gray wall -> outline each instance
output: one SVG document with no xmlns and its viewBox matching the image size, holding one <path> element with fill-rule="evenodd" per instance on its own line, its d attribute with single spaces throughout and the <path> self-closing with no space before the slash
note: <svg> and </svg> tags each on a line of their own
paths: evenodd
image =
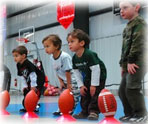
<svg viewBox="0 0 148 124">
<path fill-rule="evenodd" d="M 56 2 L 51 2 L 53 3 L 48 3 L 48 4 L 44 6 L 30 11 L 10 18 L 8 18 L 7 23 L 7 35 L 9 35 L 17 33 L 19 29 L 21 29 L 30 26 L 38 27 L 57 22 L 56 17 Z M 45 72 L 49 79 L 51 84 L 56 85 L 54 86 L 59 86 L 59 83 L 57 77 L 55 76 L 55 72 L 53 72 L 53 69 L 49 59 L 49 55 L 45 54 L 42 43 L 42 39 L 46 36 L 53 33 L 56 34 L 58 34 L 62 40 L 63 44 L 62 46 L 62 50 L 68 52 L 71 56 L 72 54 L 68 48 L 66 38 L 68 32 L 73 29 L 73 24 L 66 30 L 60 25 L 52 28 L 48 28 L 44 30 L 38 31 L 35 34 L 35 39 L 34 39 L 37 44 L 43 64 L 43 66 L 45 70 Z M 21 82 L 21 80 L 17 76 L 16 65 L 14 61 L 11 53 L 14 48 L 18 46 L 18 42 L 16 42 L 16 38 L 18 38 L 19 37 L 15 37 L 7 39 L 4 45 L 5 46 L 4 51 L 5 56 L 4 59 L 6 65 L 7 65 L 11 72 L 12 76 L 12 81 L 11 88 L 19 89 L 22 89 Z M 9 4 L 8 9 L 8 14 L 11 14 L 20 10 L 25 9 L 25 7 L 30 7 L 31 5 L 26 4 L 24 8 L 23 6 L 22 8 L 22 3 L 20 4 L 16 4 L 12 3 L 14 4 Z M 33 56 L 36 57 L 36 51 L 35 46 L 30 43 L 29 43 L 25 45 L 28 49 L 29 50 L 31 55 L 35 55 Z M 17 78 L 18 80 L 19 86 L 17 87 L 18 88 L 14 87 L 14 79 Z"/>
<path fill-rule="evenodd" d="M 126 24 L 126 21 L 122 20 L 119 16 L 115 16 L 112 11 L 107 13 L 90 17 L 89 21 L 90 21 L 89 29 L 91 42 L 90 45 L 90 49 L 98 53 L 98 55 L 104 62 L 107 68 L 107 73 L 108 73 L 106 85 L 111 85 L 113 86 L 108 87 L 108 89 L 113 89 L 117 90 L 119 85 L 112 85 L 113 84 L 119 84 L 121 79 L 120 72 L 119 61 L 121 52 L 122 38 L 122 31 Z M 30 26 L 32 26 L 37 27 L 52 23 L 57 22 L 56 17 L 56 2 L 52 2 L 44 6 L 16 16 L 8 19 L 7 22 L 7 31 L 8 35 L 15 33 L 17 33 L 20 28 L 24 28 Z M 62 51 L 63 50 L 67 52 L 72 56 L 73 55 L 68 48 L 68 47 L 66 39 L 67 33 L 73 29 L 73 24 L 71 24 L 71 26 L 66 30 L 61 26 L 60 25 L 55 27 L 35 32 L 35 42 L 38 42 L 37 43 L 45 71 L 50 81 L 50 83 L 56 86 L 59 86 L 58 80 L 55 75 L 55 71 L 53 74 L 53 69 L 49 59 L 49 55 L 45 54 L 42 43 L 41 42 L 43 38 L 47 35 L 51 33 L 55 33 L 59 35 L 63 41 Z M 6 64 L 9 68 L 12 74 L 12 83 L 11 88 L 15 88 L 13 84 L 14 82 L 14 78 L 18 78 L 16 72 L 16 67 L 12 57 L 11 51 L 19 44 L 16 41 L 16 37 L 8 39 L 5 43 L 5 58 L 4 56 Z M 96 2 L 92 1 L 89 5 L 89 9 L 90 13 L 99 10 L 109 7 L 113 7 L 113 3 L 112 1 L 109 3 L 102 0 L 99 0 L 99 2 Z M 14 4 L 9 4 L 8 9 L 8 13 L 11 14 L 27 7 L 33 6 L 35 4 L 26 4 L 24 7 L 21 2 L 21 4 L 16 4 L 12 3 Z M 33 45 L 27 43 L 27 47 L 30 51 L 31 49 L 31 54 L 36 54 L 35 49 Z M 16 89 L 21 89 L 21 80 L 19 80 L 19 87 Z M 146 18 L 145 14 L 144 17 Z"/>
<path fill-rule="evenodd" d="M 98 53 L 98 55 L 104 62 L 107 68 L 107 76 L 106 85 L 111 85 L 108 89 L 118 89 L 118 85 L 112 85 L 113 84 L 119 84 L 121 79 L 120 72 L 119 61 L 121 52 L 122 40 L 122 31 L 125 25 L 125 21 L 124 21 L 118 16 L 114 15 L 112 11 L 107 13 L 95 16 L 90 18 L 90 34 L 91 42 L 90 49 L 91 49 Z M 113 3 L 109 3 L 103 6 L 102 6 L 99 4 L 91 4 L 90 7 L 90 12 L 96 11 L 98 8 L 103 9 L 104 9 L 113 5 Z"/>
</svg>

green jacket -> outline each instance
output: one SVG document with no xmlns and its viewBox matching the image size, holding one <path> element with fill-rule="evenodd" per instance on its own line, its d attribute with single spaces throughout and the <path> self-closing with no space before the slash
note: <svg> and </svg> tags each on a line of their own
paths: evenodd
<svg viewBox="0 0 148 124">
<path fill-rule="evenodd" d="M 120 62 L 119 62 L 121 67 L 125 70 L 123 71 L 127 71 L 127 64 L 130 63 L 134 63 L 138 65 L 139 66 L 144 66 L 145 64 L 146 59 L 145 61 L 146 44 L 146 31 L 147 27 L 146 23 L 142 17 L 138 16 L 136 18 L 131 21 L 127 23 L 127 25 L 124 30 L 123 33 L 123 39 L 122 50 Z"/>
</svg>

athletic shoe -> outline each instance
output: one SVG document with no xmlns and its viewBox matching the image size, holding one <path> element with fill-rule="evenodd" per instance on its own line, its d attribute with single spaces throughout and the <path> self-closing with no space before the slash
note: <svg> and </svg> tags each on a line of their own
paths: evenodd
<svg viewBox="0 0 148 124">
<path fill-rule="evenodd" d="M 38 105 L 37 103 L 36 109 L 39 109 L 40 107 L 39 103 Z"/>
<path fill-rule="evenodd" d="M 98 116 L 99 118 L 98 114 L 97 114 L 94 112 L 90 112 L 89 116 L 87 117 L 89 121 L 90 120 L 98 120 Z"/>
<path fill-rule="evenodd" d="M 73 117 L 77 119 L 85 119 L 89 116 L 88 115 L 83 113 L 83 112 L 78 113 L 80 114 L 74 114 Z"/>
<path fill-rule="evenodd" d="M 38 104 L 36 105 L 40 107 L 41 106 L 39 102 Z"/>
<path fill-rule="evenodd" d="M 127 115 L 120 117 L 119 120 L 123 122 L 125 122 L 129 121 L 129 119 L 133 116 L 129 115 L 131 116 L 125 116 Z"/>
<path fill-rule="evenodd" d="M 70 111 L 69 114 L 72 115 L 73 113 L 73 111 Z"/>
<path fill-rule="evenodd" d="M 23 108 L 23 109 L 18 110 L 21 112 L 27 112 L 26 109 Z M 39 112 L 39 109 L 35 109 L 34 112 Z"/>
<path fill-rule="evenodd" d="M 139 116 L 135 114 L 134 116 L 129 119 L 129 122 L 134 123 L 134 122 L 138 123 L 141 122 L 145 122 L 147 119 L 147 115 L 145 116 Z"/>
<path fill-rule="evenodd" d="M 39 107 L 41 106 L 37 105 L 35 110 L 33 111 L 35 112 L 39 112 Z M 21 112 L 26 112 L 28 111 L 24 108 L 19 110 Z"/>
<path fill-rule="evenodd" d="M 36 108 L 35 108 L 34 112 L 39 112 L 40 104 L 37 104 Z"/>
<path fill-rule="evenodd" d="M 23 108 L 18 111 L 22 112 L 26 112 L 26 110 L 27 109 Z"/>
<path fill-rule="evenodd" d="M 62 115 L 62 114 L 59 109 L 55 112 L 53 112 L 53 115 L 58 116 Z"/>
</svg>

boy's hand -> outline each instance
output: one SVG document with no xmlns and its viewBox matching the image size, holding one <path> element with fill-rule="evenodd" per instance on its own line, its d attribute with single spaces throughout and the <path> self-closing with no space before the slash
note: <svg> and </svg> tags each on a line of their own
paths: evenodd
<svg viewBox="0 0 148 124">
<path fill-rule="evenodd" d="M 121 70 L 121 75 L 123 78 L 124 71 L 122 67 Z"/>
<path fill-rule="evenodd" d="M 66 88 L 65 84 L 61 81 L 60 82 L 60 89 L 63 90 L 61 89 L 66 89 Z"/>
<path fill-rule="evenodd" d="M 94 96 L 96 89 L 96 87 L 94 86 L 90 86 L 90 95 L 93 96 Z"/>
<path fill-rule="evenodd" d="M 67 90 L 68 88 L 71 92 L 72 88 L 71 84 L 67 84 Z"/>
<path fill-rule="evenodd" d="M 31 87 L 31 91 L 32 90 L 36 91 L 34 92 L 37 93 L 37 88 L 35 87 Z"/>
<path fill-rule="evenodd" d="M 136 72 L 136 68 L 139 68 L 139 66 L 133 63 L 134 64 L 128 64 L 128 73 L 131 74 L 135 74 Z"/>
<path fill-rule="evenodd" d="M 28 91 L 28 88 L 26 86 L 25 89 L 24 87 L 22 91 L 24 92 L 26 88 Z"/>
<path fill-rule="evenodd" d="M 80 94 L 83 96 L 87 95 L 86 94 L 87 88 L 84 86 L 83 85 L 80 89 Z"/>
</svg>

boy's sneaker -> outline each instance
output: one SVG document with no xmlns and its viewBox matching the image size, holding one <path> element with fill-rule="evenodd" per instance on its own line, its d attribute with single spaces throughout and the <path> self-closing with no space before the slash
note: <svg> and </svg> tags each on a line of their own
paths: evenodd
<svg viewBox="0 0 148 124">
<path fill-rule="evenodd" d="M 39 112 L 39 109 L 36 108 L 34 111 L 35 112 Z"/>
<path fill-rule="evenodd" d="M 141 116 L 135 115 L 129 119 L 129 122 L 134 123 L 134 122 L 138 123 L 141 122 L 145 122 L 147 120 L 147 116 Z"/>
<path fill-rule="evenodd" d="M 88 115 L 83 113 L 83 112 L 78 113 L 80 114 L 74 114 L 73 117 L 77 119 L 85 119 L 89 116 Z"/>
<path fill-rule="evenodd" d="M 40 104 L 37 104 L 36 109 L 35 108 L 34 112 L 39 112 Z"/>
<path fill-rule="evenodd" d="M 73 113 L 73 111 L 70 111 L 69 114 L 72 115 Z"/>
<path fill-rule="evenodd" d="M 40 104 L 37 104 L 36 109 L 35 108 L 34 112 L 39 112 Z M 18 111 L 22 112 L 26 112 L 28 111 L 24 108 L 23 108 Z"/>
<path fill-rule="evenodd" d="M 41 106 L 39 102 L 37 105 L 39 108 Z"/>
<path fill-rule="evenodd" d="M 133 116 L 129 115 L 131 116 L 125 116 L 127 115 L 120 117 L 119 120 L 123 122 L 125 122 L 129 121 L 129 119 Z"/>
<path fill-rule="evenodd" d="M 59 109 L 55 112 L 53 112 L 53 115 L 57 116 L 62 115 L 62 114 Z"/>
<path fill-rule="evenodd" d="M 26 110 L 27 109 L 23 108 L 18 111 L 22 112 L 26 112 Z"/>
<path fill-rule="evenodd" d="M 87 117 L 89 121 L 90 120 L 98 120 L 98 116 L 99 118 L 98 114 L 97 114 L 94 112 L 90 112 L 89 116 Z"/>
</svg>

